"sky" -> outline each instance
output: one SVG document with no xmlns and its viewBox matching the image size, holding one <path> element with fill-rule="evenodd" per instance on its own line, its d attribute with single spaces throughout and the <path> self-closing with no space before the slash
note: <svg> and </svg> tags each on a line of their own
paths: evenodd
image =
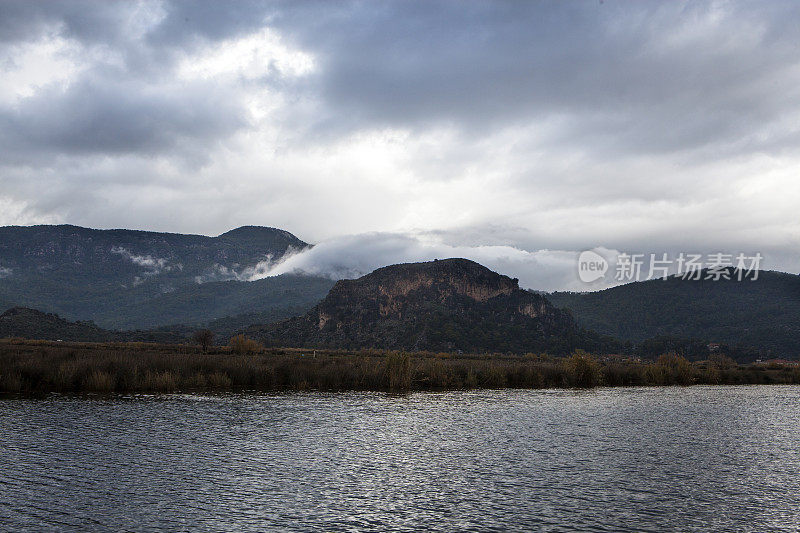
<svg viewBox="0 0 800 533">
<path fill-rule="evenodd" d="M 800 272 L 800 5 L 795 2 L 540 2 L 444 0 L 366 2 L 14 1 L 0 0 L 0 225 L 55 223 L 216 235 L 243 224 L 280 227 L 317 246 L 315 251 L 292 259 L 293 268 L 348 277 L 385 264 L 453 255 L 468 257 L 517 277 L 529 288 L 583 290 L 615 283 L 607 279 L 586 286 L 576 277 L 576 254 L 586 249 L 676 256 L 679 252 L 764 254 L 762 268 Z"/>
</svg>

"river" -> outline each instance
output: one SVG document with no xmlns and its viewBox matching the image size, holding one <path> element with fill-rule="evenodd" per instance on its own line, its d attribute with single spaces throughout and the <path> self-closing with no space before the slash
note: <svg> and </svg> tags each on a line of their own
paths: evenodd
<svg viewBox="0 0 800 533">
<path fill-rule="evenodd" d="M 391 395 L 379 393 L 336 393 L 204 395 L 50 396 L 42 399 L 0 398 L 0 529 L 6 531 L 414 531 L 422 530 L 543 531 L 740 531 L 795 530 L 800 524 L 800 386 L 700 387 L 685 388 L 614 388 L 590 390 L 502 390 Z"/>
</svg>

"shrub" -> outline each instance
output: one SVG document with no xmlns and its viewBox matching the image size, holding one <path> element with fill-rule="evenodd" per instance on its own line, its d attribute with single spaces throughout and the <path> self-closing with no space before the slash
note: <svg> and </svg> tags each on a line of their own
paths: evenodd
<svg viewBox="0 0 800 533">
<path fill-rule="evenodd" d="M 642 385 L 647 382 L 647 378 L 643 365 L 632 363 L 611 363 L 603 368 L 603 381 L 606 386 L 633 386 Z"/>
<path fill-rule="evenodd" d="M 690 385 L 693 381 L 693 374 L 691 365 L 687 359 L 675 353 L 667 353 L 661 355 L 651 369 L 652 373 L 652 381 L 657 384 L 667 385 L 671 384 Z"/>
<path fill-rule="evenodd" d="M 241 355 L 258 353 L 264 350 L 264 346 L 252 339 L 246 338 L 242 333 L 231 338 L 230 342 L 230 346 L 233 352 Z"/>
<path fill-rule="evenodd" d="M 733 359 L 723 354 L 716 353 L 709 355 L 708 362 L 709 366 L 713 367 L 719 370 L 728 370 L 736 368 L 737 364 Z"/>
<path fill-rule="evenodd" d="M 192 338 L 194 342 L 200 346 L 203 352 L 207 352 L 213 343 L 214 336 L 214 332 L 208 329 L 202 329 L 195 332 Z"/>
<path fill-rule="evenodd" d="M 576 350 L 571 356 L 564 360 L 563 365 L 567 382 L 570 386 L 584 388 L 589 388 L 597 386 L 600 382 L 601 373 L 599 365 L 590 354 L 582 350 Z"/>
</svg>

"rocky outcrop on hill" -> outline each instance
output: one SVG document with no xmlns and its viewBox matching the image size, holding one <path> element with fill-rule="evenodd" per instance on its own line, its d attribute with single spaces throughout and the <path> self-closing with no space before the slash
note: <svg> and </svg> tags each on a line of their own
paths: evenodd
<svg viewBox="0 0 800 533">
<path fill-rule="evenodd" d="M 517 280 L 494 272 L 479 264 L 465 259 L 447 259 L 429 262 L 395 265 L 382 268 L 358 279 L 339 281 L 319 304 L 305 315 L 275 324 L 250 328 L 247 333 L 271 345 L 350 348 L 373 348 L 444 351 L 487 352 L 569 351 L 578 341 L 581 334 L 570 314 L 553 307 L 544 296 L 520 289 Z"/>
</svg>

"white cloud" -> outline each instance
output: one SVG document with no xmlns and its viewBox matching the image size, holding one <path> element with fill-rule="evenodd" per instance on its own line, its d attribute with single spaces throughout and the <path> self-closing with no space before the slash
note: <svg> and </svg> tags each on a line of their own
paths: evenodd
<svg viewBox="0 0 800 533">
<path fill-rule="evenodd" d="M 275 71 L 284 76 L 300 76 L 310 73 L 315 65 L 313 56 L 300 50 L 290 48 L 283 43 L 279 35 L 267 28 L 251 34 L 215 43 L 211 43 L 185 58 L 177 67 L 178 76 L 185 79 L 204 78 L 212 78 L 219 80 L 229 77 L 253 80 L 271 75 Z"/>
<path fill-rule="evenodd" d="M 120 255 L 124 257 L 134 264 L 143 267 L 147 271 L 142 275 L 147 276 L 154 276 L 166 272 L 183 269 L 183 265 L 179 263 L 171 264 L 168 259 L 155 257 L 148 255 L 137 255 L 130 252 L 122 247 L 111 247 L 111 253 Z"/>
<path fill-rule="evenodd" d="M 590 286 L 582 283 L 577 276 L 577 251 L 551 250 L 526 251 L 512 246 L 453 246 L 428 238 L 418 236 L 386 233 L 371 233 L 334 238 L 324 241 L 309 249 L 288 255 L 278 263 L 261 265 L 250 279 L 255 279 L 287 273 L 299 272 L 338 279 L 359 277 L 385 265 L 458 257 L 473 260 L 499 273 L 520 279 L 520 287 L 547 291 L 559 289 L 583 290 L 603 287 L 602 281 Z"/>
<path fill-rule="evenodd" d="M 337 266 L 332 256 L 316 266 L 326 248 L 368 231 L 394 235 L 446 234 L 456 245 L 407 243 L 387 252 L 387 261 L 469 254 L 514 269 L 530 264 L 543 271 L 563 253 L 525 250 L 582 250 L 598 246 L 644 252 L 683 250 L 765 252 L 775 268 L 800 269 L 795 251 L 800 247 L 798 168 L 800 58 L 796 54 L 798 5 L 790 2 L 688 4 L 413 2 L 359 3 L 171 2 L 84 3 L 0 3 L 0 146 L 0 224 L 62 222 L 103 228 L 122 227 L 213 234 L 243 224 L 279 226 L 322 245 L 297 257 L 318 258 L 306 267 L 344 273 L 381 265 L 366 255 Z M 208 276 L 254 276 L 229 266 Z"/>
<path fill-rule="evenodd" d="M 43 213 L 32 207 L 30 202 L 4 196 L 0 193 L 0 224 L 11 225 L 53 224 L 60 221 L 58 216 L 52 213 Z M 2 181 L 2 177 L 0 177 L 0 184 Z"/>
<path fill-rule="evenodd" d="M 75 77 L 82 68 L 79 53 L 80 48 L 79 44 L 59 36 L 47 36 L 35 42 L 20 43 L 0 51 L 0 105 L 14 105 L 22 98 L 32 96 L 42 87 L 49 84 L 65 84 Z"/>
<path fill-rule="evenodd" d="M 252 266 L 242 268 L 237 264 L 229 266 L 216 263 L 202 275 L 195 276 L 194 281 L 199 284 L 210 282 L 235 280 L 238 281 L 248 281 L 265 277 L 271 275 L 270 272 L 280 263 L 281 259 L 276 260 L 272 254 L 268 254 L 263 260 Z M 291 246 L 288 246 L 285 253 L 281 258 L 301 253 L 301 251 Z"/>
</svg>

